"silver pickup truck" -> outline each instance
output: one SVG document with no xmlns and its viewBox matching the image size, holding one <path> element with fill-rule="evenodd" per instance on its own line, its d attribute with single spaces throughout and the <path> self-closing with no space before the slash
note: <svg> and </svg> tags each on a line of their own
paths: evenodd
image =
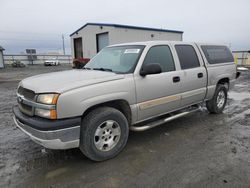
<svg viewBox="0 0 250 188">
<path fill-rule="evenodd" d="M 22 80 L 19 84 L 17 91 L 17 97 L 18 105 L 13 108 L 14 120 L 17 126 L 33 140 L 44 147 L 52 149 L 66 149 L 79 147 L 87 157 L 95 161 L 101 161 L 109 159 L 117 155 L 125 147 L 130 130 L 135 131 L 143 131 L 157 126 L 195 111 L 199 110 L 201 104 L 205 102 L 209 113 L 222 113 L 227 101 L 227 92 L 233 85 L 238 75 L 232 54 L 226 46 L 218 45 L 162 41 L 143 42 L 122 44 L 106 47 L 86 64 L 83 69 L 58 72 L 39 75 Z"/>
</svg>

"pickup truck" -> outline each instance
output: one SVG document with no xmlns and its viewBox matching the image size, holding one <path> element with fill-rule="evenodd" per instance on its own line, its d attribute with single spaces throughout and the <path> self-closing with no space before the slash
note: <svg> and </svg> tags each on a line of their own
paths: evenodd
<svg viewBox="0 0 250 188">
<path fill-rule="evenodd" d="M 136 131 L 144 131 L 196 111 L 205 103 L 209 113 L 222 113 L 227 101 L 228 90 L 233 86 L 238 76 L 231 51 L 224 45 L 207 44 L 161 41 L 142 42 L 121 44 L 106 47 L 94 57 L 81 69 L 50 73 L 34 76 L 21 81 L 17 89 L 17 97 L 18 105 L 13 107 L 14 119 L 15 124 L 35 142 L 47 148 L 56 149 L 80 148 L 84 155 L 94 161 L 102 161 L 115 157 L 125 148 L 129 134 L 129 130 Z"/>
</svg>

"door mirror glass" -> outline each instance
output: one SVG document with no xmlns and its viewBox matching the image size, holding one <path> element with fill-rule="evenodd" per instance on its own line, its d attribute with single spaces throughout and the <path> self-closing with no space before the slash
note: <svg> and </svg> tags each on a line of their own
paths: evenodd
<svg viewBox="0 0 250 188">
<path fill-rule="evenodd" d="M 149 75 L 152 74 L 158 74 L 162 72 L 161 66 L 159 64 L 155 63 L 151 64 L 147 64 L 143 66 L 140 72 L 140 75 L 143 76 Z"/>
</svg>

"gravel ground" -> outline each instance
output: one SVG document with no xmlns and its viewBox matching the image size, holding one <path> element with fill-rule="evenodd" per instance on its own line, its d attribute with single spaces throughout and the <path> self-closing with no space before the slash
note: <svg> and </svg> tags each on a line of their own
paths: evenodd
<svg viewBox="0 0 250 188">
<path fill-rule="evenodd" d="M 0 71 L 0 166 L 0 187 L 115 187 L 225 187 L 250 187 L 250 89 L 250 71 L 242 71 L 242 76 L 238 79 L 235 87 L 229 94 L 228 104 L 223 114 L 217 115 L 210 115 L 205 108 L 198 112 L 173 121 L 159 127 L 140 133 L 131 132 L 128 143 L 124 151 L 114 159 L 100 163 L 92 162 L 81 154 L 80 150 L 75 149 L 60 151 L 45 149 L 32 141 L 13 124 L 11 108 L 16 102 L 15 92 L 19 80 L 29 76 L 47 72 L 71 69 L 69 65 L 62 65 L 57 67 L 32 66 L 24 68 L 8 68 Z"/>
</svg>

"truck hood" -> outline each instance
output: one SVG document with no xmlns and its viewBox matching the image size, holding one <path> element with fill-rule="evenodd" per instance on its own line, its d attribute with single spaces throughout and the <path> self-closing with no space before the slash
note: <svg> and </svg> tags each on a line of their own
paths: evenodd
<svg viewBox="0 0 250 188">
<path fill-rule="evenodd" d="M 35 92 L 36 93 L 48 93 L 50 92 L 61 93 L 74 89 L 81 87 L 114 80 L 122 79 L 126 76 L 120 74 L 116 74 L 111 72 L 98 71 L 94 70 L 84 70 L 80 69 L 82 70 L 73 70 L 57 72 L 48 73 L 30 77 L 25 79 L 21 81 L 19 85 L 23 87 L 31 90 Z"/>
</svg>

